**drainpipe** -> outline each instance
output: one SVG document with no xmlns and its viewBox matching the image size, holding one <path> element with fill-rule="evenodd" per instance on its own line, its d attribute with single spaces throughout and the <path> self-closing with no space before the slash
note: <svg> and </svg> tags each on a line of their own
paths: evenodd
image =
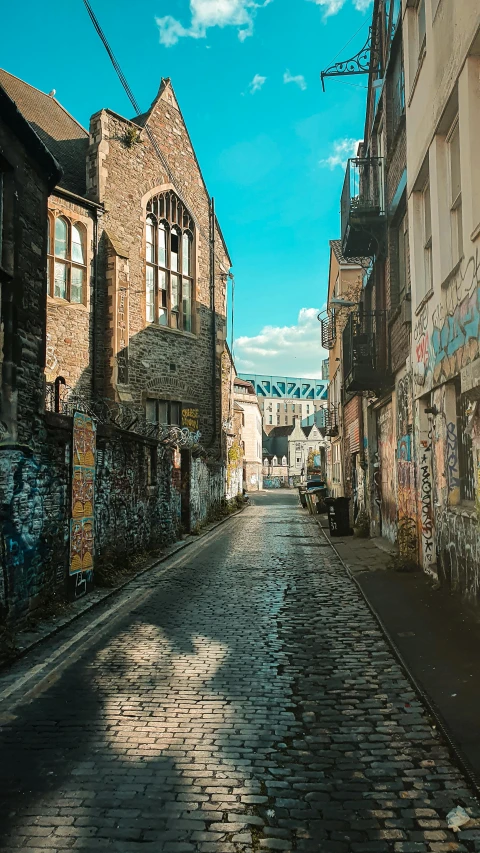
<svg viewBox="0 0 480 853">
<path fill-rule="evenodd" d="M 213 430 L 211 439 L 208 447 L 211 447 L 215 444 L 217 436 L 216 408 L 217 404 L 216 381 L 216 324 L 215 301 L 215 201 L 212 196 L 210 208 L 210 225 L 211 229 L 210 240 L 210 299 L 211 321 L 212 347 L 212 397 L 213 419 Z"/>
</svg>

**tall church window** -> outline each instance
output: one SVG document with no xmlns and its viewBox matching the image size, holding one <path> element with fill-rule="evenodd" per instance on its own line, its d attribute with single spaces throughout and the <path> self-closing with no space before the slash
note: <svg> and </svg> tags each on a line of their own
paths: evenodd
<svg viewBox="0 0 480 853">
<path fill-rule="evenodd" d="M 87 269 L 86 262 L 86 232 L 83 225 L 64 216 L 50 213 L 48 219 L 48 293 L 52 297 L 78 304 L 86 303 L 86 294 Z"/>
<path fill-rule="evenodd" d="M 194 222 L 181 200 L 171 191 L 165 191 L 151 198 L 147 204 L 147 212 L 145 238 L 146 282 L 146 322 L 190 332 L 192 331 L 192 306 L 194 298 Z"/>
</svg>

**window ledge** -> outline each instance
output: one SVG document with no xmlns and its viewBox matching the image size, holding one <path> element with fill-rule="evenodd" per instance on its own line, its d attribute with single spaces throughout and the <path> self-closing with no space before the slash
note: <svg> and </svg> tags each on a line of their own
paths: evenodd
<svg viewBox="0 0 480 853">
<path fill-rule="evenodd" d="M 47 294 L 47 305 L 59 307 L 71 308 L 74 310 L 89 311 L 89 308 L 83 303 L 74 303 L 67 300 L 62 299 L 58 297 L 52 297 Z"/>
<path fill-rule="evenodd" d="M 434 293 L 434 291 L 432 287 L 426 294 L 421 301 L 415 310 L 415 314 L 418 315 L 421 311 L 425 305 L 432 297 Z"/>
<path fill-rule="evenodd" d="M 424 45 L 419 55 L 417 68 L 413 82 L 411 88 L 408 100 L 408 108 L 411 104 L 416 90 L 417 85 L 423 65 L 425 60 L 426 54 L 426 46 Z"/>
<path fill-rule="evenodd" d="M 168 326 L 164 326 L 154 322 L 152 323 L 147 323 L 146 328 L 150 328 L 156 330 L 192 339 L 197 339 L 198 337 L 195 333 L 177 329 Z"/>
<path fill-rule="evenodd" d="M 459 270 L 464 259 L 464 254 L 458 261 L 441 284 L 441 288 L 444 289 L 448 287 L 452 280 Z"/>
</svg>

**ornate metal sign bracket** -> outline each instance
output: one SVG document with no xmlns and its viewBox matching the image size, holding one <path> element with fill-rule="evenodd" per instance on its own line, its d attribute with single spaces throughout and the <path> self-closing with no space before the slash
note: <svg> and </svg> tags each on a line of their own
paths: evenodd
<svg viewBox="0 0 480 853">
<path fill-rule="evenodd" d="M 370 27 L 367 39 L 362 49 L 354 56 L 347 60 L 334 63 L 321 73 L 322 90 L 325 91 L 324 79 L 327 77 L 348 76 L 368 73 L 370 69 L 372 54 L 372 27 Z"/>
</svg>

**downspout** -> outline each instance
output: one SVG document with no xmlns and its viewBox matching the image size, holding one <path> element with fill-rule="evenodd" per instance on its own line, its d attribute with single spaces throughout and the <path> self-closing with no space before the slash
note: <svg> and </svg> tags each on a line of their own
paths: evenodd
<svg viewBox="0 0 480 853">
<path fill-rule="evenodd" d="M 217 407 L 216 378 L 216 324 L 215 301 L 215 202 L 212 196 L 210 207 L 210 225 L 211 229 L 210 238 L 210 299 L 211 321 L 212 349 L 212 399 L 213 427 L 212 436 L 209 445 L 210 448 L 216 443 L 217 433 L 216 411 Z"/>
</svg>

